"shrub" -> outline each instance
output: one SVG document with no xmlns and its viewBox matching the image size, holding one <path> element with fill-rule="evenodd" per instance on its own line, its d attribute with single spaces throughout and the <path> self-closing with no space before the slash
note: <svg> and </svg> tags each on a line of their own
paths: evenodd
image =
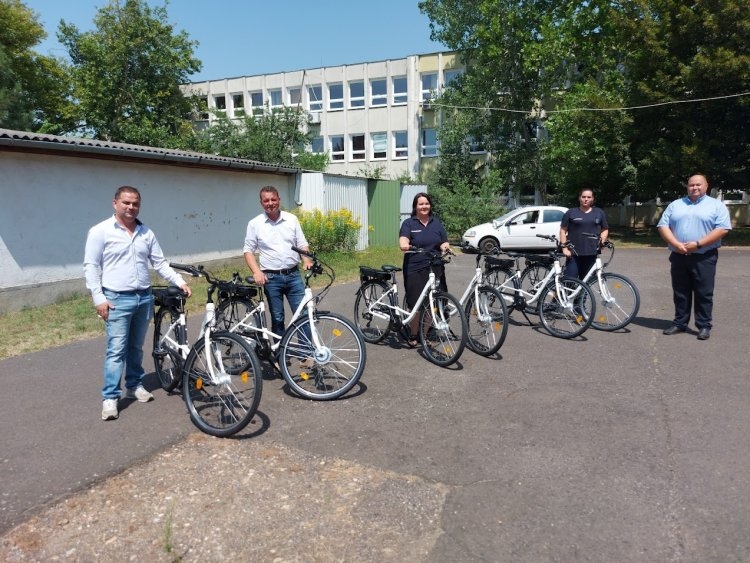
<svg viewBox="0 0 750 563">
<path fill-rule="evenodd" d="M 304 233 L 309 243 L 311 251 L 318 253 L 335 251 L 350 252 L 355 251 L 359 230 L 361 225 L 347 208 L 343 208 L 336 211 L 328 211 L 324 213 L 317 209 L 311 211 L 297 210 L 293 211 L 300 221 Z"/>
</svg>

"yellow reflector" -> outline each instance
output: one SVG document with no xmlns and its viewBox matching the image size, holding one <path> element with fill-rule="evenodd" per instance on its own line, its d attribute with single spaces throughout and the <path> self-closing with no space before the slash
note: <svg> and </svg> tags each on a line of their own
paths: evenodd
<svg viewBox="0 0 750 563">
<path fill-rule="evenodd" d="M 619 283 L 615 283 L 617 284 L 614 284 L 614 286 L 616 289 L 620 289 L 622 286 L 623 285 Z"/>
<path fill-rule="evenodd" d="M 201 389 L 203 384 L 202 383 L 202 378 L 198 378 L 197 380 L 196 378 L 196 389 L 200 390 Z"/>
<path fill-rule="evenodd" d="M 333 333 L 334 336 L 338 337 L 342 335 L 342 333 L 340 329 L 333 329 L 332 333 Z"/>
<path fill-rule="evenodd" d="M 243 383 L 247 383 L 248 381 L 248 372 L 244 371 L 241 375 L 241 380 Z"/>
<path fill-rule="evenodd" d="M 306 372 L 302 372 L 300 375 L 300 377 L 303 381 L 307 381 L 309 378 L 309 374 Z"/>
</svg>

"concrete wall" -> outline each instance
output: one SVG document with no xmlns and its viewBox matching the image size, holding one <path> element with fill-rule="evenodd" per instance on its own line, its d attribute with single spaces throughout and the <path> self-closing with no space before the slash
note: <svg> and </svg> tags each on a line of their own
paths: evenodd
<svg viewBox="0 0 750 563">
<path fill-rule="evenodd" d="M 260 187 L 270 183 L 278 188 L 285 208 L 294 207 L 295 175 L 242 170 L 231 171 L 146 163 L 18 152 L 0 152 L 0 180 L 2 188 L 2 204 L 0 208 L 0 312 L 49 303 L 68 293 L 85 290 L 82 267 L 84 245 L 88 228 L 112 214 L 113 194 L 119 185 L 133 185 L 141 191 L 143 200 L 140 218 L 154 230 L 168 259 L 186 262 L 202 262 L 240 255 L 247 223 L 250 218 L 261 212 L 258 195 Z"/>
<path fill-rule="evenodd" d="M 647 202 L 642 204 L 630 205 L 622 205 L 604 208 L 610 226 L 621 226 L 633 228 L 655 227 L 668 203 Z M 750 204 L 737 201 L 725 201 L 729 212 L 733 228 L 750 226 Z"/>
</svg>

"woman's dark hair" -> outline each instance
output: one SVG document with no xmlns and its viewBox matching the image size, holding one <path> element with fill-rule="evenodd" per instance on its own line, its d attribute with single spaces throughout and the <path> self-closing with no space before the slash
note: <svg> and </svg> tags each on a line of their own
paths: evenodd
<svg viewBox="0 0 750 563">
<path fill-rule="evenodd" d="M 418 199 L 422 197 L 426 198 L 430 204 L 430 216 L 434 215 L 433 214 L 433 205 L 432 201 L 430 197 L 427 193 L 423 192 L 418 192 L 414 197 L 412 205 L 412 212 L 411 216 L 414 217 L 416 216 L 416 211 Z"/>
</svg>

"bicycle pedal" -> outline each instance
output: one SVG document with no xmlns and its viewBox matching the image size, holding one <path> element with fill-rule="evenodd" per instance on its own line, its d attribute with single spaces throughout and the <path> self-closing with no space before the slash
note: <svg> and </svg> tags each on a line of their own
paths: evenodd
<svg viewBox="0 0 750 563">
<path fill-rule="evenodd" d="M 168 351 L 164 350 L 153 350 L 152 355 L 153 357 L 158 358 L 163 358 L 167 356 L 168 355 Z"/>
</svg>

